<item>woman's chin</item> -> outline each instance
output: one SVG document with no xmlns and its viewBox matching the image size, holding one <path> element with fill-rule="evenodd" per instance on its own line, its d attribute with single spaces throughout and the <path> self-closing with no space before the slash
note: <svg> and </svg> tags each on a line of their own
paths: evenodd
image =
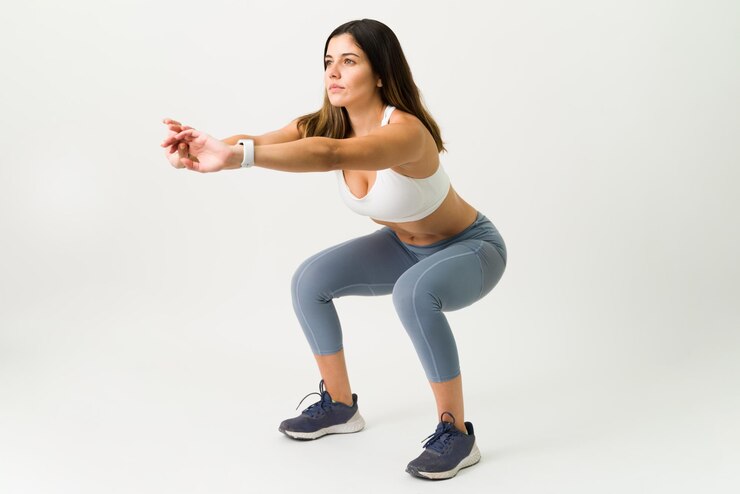
<svg viewBox="0 0 740 494">
<path fill-rule="evenodd" d="M 347 99 L 343 98 L 338 95 L 330 93 L 328 95 L 328 99 L 330 103 L 334 106 L 344 106 L 343 102 Z"/>
</svg>

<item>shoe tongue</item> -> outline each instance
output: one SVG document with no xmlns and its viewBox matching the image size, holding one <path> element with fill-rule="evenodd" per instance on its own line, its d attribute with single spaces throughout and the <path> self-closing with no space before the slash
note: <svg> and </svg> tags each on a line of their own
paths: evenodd
<svg viewBox="0 0 740 494">
<path fill-rule="evenodd" d="M 322 396 L 322 401 L 326 403 L 332 403 L 332 398 L 328 391 L 323 391 Z"/>
<path fill-rule="evenodd" d="M 429 447 L 430 449 L 439 453 L 443 453 L 445 439 L 449 436 L 452 431 L 452 427 L 453 427 L 451 423 L 442 421 L 443 422 L 438 423 L 435 433 L 437 437 L 435 441 Z"/>
<path fill-rule="evenodd" d="M 437 428 L 437 432 L 447 431 L 448 432 L 452 430 L 453 426 L 453 424 L 449 422 L 445 422 L 443 421 L 438 424 Z"/>
</svg>

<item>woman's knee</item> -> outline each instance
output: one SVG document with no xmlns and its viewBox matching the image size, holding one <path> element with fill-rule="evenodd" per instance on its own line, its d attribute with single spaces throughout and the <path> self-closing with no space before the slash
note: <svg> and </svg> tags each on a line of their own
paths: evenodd
<svg viewBox="0 0 740 494">
<path fill-rule="evenodd" d="M 415 317 L 421 312 L 441 310 L 441 301 L 431 288 L 425 285 L 423 281 L 413 276 L 408 276 L 405 274 L 398 279 L 393 288 L 392 295 L 393 304 L 398 315 L 403 319 Z"/>
<path fill-rule="evenodd" d="M 317 298 L 321 296 L 320 294 L 326 291 L 324 287 L 327 279 L 321 273 L 322 270 L 318 264 L 313 262 L 314 258 L 309 258 L 300 264 L 293 274 L 291 281 L 291 294 L 294 300 L 298 298 L 313 297 Z"/>
</svg>

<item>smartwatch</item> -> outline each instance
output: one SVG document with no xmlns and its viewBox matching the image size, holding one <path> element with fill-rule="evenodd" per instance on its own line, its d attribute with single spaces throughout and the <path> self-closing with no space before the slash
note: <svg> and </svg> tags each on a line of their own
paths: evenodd
<svg viewBox="0 0 740 494">
<path fill-rule="evenodd" d="M 242 145 L 244 149 L 243 159 L 240 166 L 246 168 L 254 166 L 254 139 L 239 139 L 237 144 Z"/>
</svg>

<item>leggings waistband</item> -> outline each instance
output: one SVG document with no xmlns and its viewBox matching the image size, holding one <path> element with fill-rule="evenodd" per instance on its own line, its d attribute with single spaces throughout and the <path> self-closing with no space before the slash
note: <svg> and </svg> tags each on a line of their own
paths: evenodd
<svg viewBox="0 0 740 494">
<path fill-rule="evenodd" d="M 494 224 L 482 213 L 478 211 L 475 221 L 462 231 L 451 237 L 423 246 L 414 245 L 403 242 L 389 227 L 383 227 L 388 231 L 408 250 L 419 256 L 425 257 L 445 247 L 458 241 L 473 238 L 491 242 L 501 254 L 505 261 L 507 256 L 505 243 Z"/>
</svg>

